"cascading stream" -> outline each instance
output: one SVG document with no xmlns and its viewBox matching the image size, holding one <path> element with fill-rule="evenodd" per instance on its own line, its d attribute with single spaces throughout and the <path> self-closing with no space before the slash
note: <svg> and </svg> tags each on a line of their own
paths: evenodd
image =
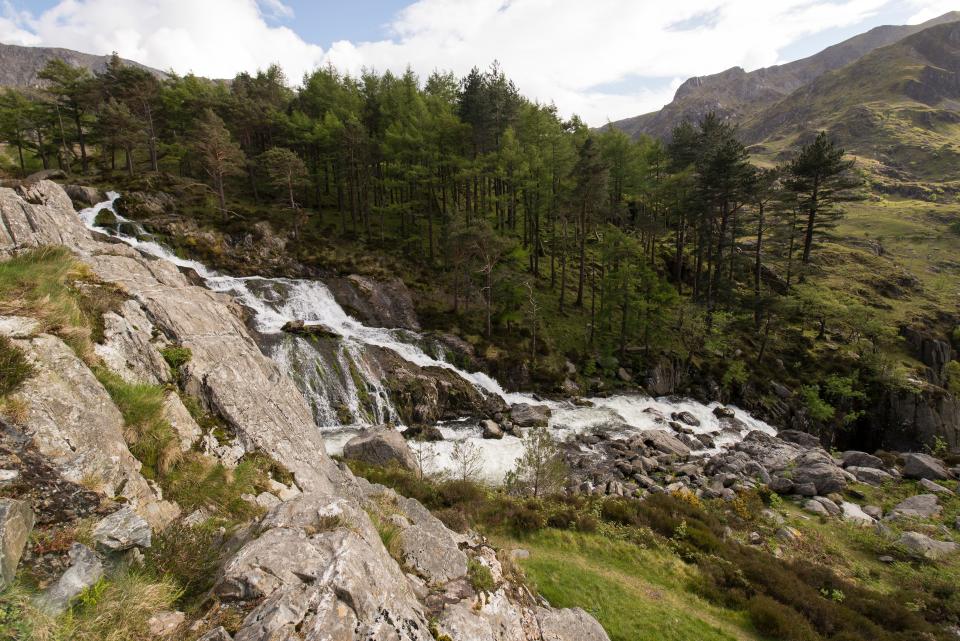
<svg viewBox="0 0 960 641">
<path fill-rule="evenodd" d="M 195 271 L 210 290 L 229 294 L 253 312 L 252 327 L 259 335 L 261 348 L 297 383 L 310 405 L 331 453 L 338 453 L 359 427 L 399 420 L 376 366 L 365 355 L 368 347 L 387 348 L 406 361 L 421 367 L 439 367 L 451 370 L 485 394 L 498 396 L 508 403 L 545 403 L 523 393 L 507 393 L 497 381 L 482 372 L 468 372 L 429 354 L 418 344 L 423 338 L 407 330 L 368 327 L 346 313 L 323 282 L 304 279 L 268 278 L 258 276 L 236 277 L 221 274 L 194 260 L 181 258 L 150 238 L 139 224 L 116 213 L 113 205 L 120 194 L 108 192 L 108 199 L 78 213 L 89 229 L 110 235 L 147 254 Z M 579 407 L 568 403 L 548 402 L 553 412 L 549 425 L 563 438 L 571 434 L 600 429 L 619 435 L 646 429 L 664 429 L 664 424 L 656 419 L 658 413 L 669 417 L 673 412 L 688 412 L 700 421 L 694 432 L 715 434 L 717 447 L 739 439 L 751 428 L 775 434 L 777 430 L 737 408 L 732 408 L 743 429 L 738 433 L 725 428 L 712 412 L 718 403 L 706 405 L 692 400 L 669 398 L 656 399 L 636 394 L 592 399 L 593 407 Z M 469 439 L 484 455 L 484 477 L 499 482 L 522 453 L 523 441 L 510 435 L 500 440 L 483 440 L 475 422 L 459 421 L 439 425 L 446 441 L 430 445 L 429 467 L 437 470 L 452 469 L 451 452 L 455 441 Z M 281 329 L 291 320 L 323 326 L 341 337 L 334 348 L 324 350 L 307 337 L 288 334 Z M 97 216 L 107 210 L 117 219 L 114 230 L 97 224 Z"/>
</svg>

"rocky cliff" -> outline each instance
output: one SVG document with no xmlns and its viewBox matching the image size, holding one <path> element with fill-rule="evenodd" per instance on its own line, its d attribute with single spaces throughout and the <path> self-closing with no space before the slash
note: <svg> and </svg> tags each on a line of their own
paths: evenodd
<svg viewBox="0 0 960 641">
<path fill-rule="evenodd" d="M 190 637 L 222 640 L 313 639 L 602 640 L 608 636 L 590 616 L 579 610 L 554 610 L 519 584 L 504 569 L 496 552 L 481 536 L 454 534 L 417 502 L 356 478 L 327 455 L 307 402 L 286 374 L 261 353 L 243 323 L 241 310 L 227 297 L 195 285 L 169 263 L 146 257 L 132 248 L 89 236 L 62 187 L 44 180 L 18 190 L 0 189 L 0 255 L 10 256 L 31 248 L 52 244 L 69 247 L 100 281 L 117 286 L 127 300 L 105 315 L 102 340 L 95 346 L 96 357 L 81 358 L 58 337 L 28 318 L 2 317 L 0 331 L 28 356 L 34 375 L 14 394 L 25 411 L 15 425 L 5 425 L 1 453 L 9 451 L 23 492 L 4 513 L 18 515 L 21 531 L 31 511 L 43 522 L 51 505 L 66 505 L 58 519 L 97 512 L 96 503 L 113 505 L 94 530 L 97 554 L 78 542 L 68 549 L 42 600 L 44 607 L 59 608 L 110 568 L 113 554 L 150 546 L 150 535 L 203 515 L 184 517 L 176 504 L 164 498 L 124 440 L 124 418 L 91 366 L 106 367 L 125 380 L 173 385 L 228 427 L 232 438 L 227 444 L 199 428 L 174 394 L 163 409 L 186 449 L 204 447 L 224 461 L 259 452 L 292 474 L 290 487 L 272 481 L 275 491 L 255 498 L 268 511 L 232 532 L 228 555 L 209 596 L 244 616 L 229 632 L 203 613 L 192 623 L 176 612 L 150 623 L 173 634 L 190 624 Z M 192 355 L 173 372 L 160 351 L 173 346 Z M 468 568 L 483 566 L 493 579 L 482 590 L 469 581 Z M 28 547 L 24 536 L 10 543 L 20 549 L 4 556 L 5 564 L 27 547 L 27 557 L 38 558 L 44 551 Z M 38 502 L 32 479 L 39 468 L 46 470 L 43 488 L 54 496 Z M 383 524 L 396 531 L 396 545 L 384 546 Z"/>
</svg>

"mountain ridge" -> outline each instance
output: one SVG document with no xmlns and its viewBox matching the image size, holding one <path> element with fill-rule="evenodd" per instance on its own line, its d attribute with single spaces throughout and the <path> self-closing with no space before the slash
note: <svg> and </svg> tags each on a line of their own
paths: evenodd
<svg viewBox="0 0 960 641">
<path fill-rule="evenodd" d="M 696 121 L 712 111 L 731 119 L 745 121 L 826 73 L 845 67 L 877 49 L 893 44 L 934 26 L 960 20 L 960 11 L 952 11 L 917 25 L 888 25 L 880 26 L 831 46 L 811 56 L 784 64 L 767 67 L 748 72 L 740 67 L 733 67 L 715 74 L 691 77 L 678 88 L 672 101 L 659 110 L 609 123 L 604 127 L 616 127 L 636 139 L 640 134 L 667 140 L 674 126 L 685 120 Z"/>
<path fill-rule="evenodd" d="M 62 60 L 73 66 L 84 68 L 92 73 L 103 72 L 106 68 L 112 55 L 96 55 L 58 47 L 36 47 L 6 44 L 0 43 L 0 86 L 27 88 L 35 88 L 44 86 L 44 81 L 37 76 L 49 61 L 56 59 Z M 135 61 L 121 58 L 124 64 L 146 70 L 158 77 L 166 77 L 166 73 Z"/>
</svg>

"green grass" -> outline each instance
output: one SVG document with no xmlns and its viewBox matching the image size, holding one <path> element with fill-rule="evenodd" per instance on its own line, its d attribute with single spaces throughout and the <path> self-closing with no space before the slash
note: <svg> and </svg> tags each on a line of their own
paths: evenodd
<svg viewBox="0 0 960 641">
<path fill-rule="evenodd" d="M 630 542 L 613 540 L 601 535 L 547 529 L 528 537 L 518 538 L 496 537 L 496 542 L 503 547 L 520 547 L 530 551 L 530 559 L 519 561 L 528 578 L 551 604 L 557 607 L 582 607 L 596 617 L 613 641 L 687 641 L 693 639 L 708 641 L 750 640 L 762 638 L 753 631 L 745 614 L 716 607 L 687 590 L 687 585 L 697 570 L 681 562 L 670 550 L 647 549 Z"/>
<path fill-rule="evenodd" d="M 5 336 L 0 336 L 0 399 L 16 391 L 33 373 L 33 367 L 20 349 L 13 345 L 11 341 Z"/>
<path fill-rule="evenodd" d="M 29 316 L 39 321 L 39 331 L 58 334 L 80 357 L 90 357 L 92 342 L 102 339 L 104 312 L 115 308 L 126 297 L 115 286 L 98 283 L 87 266 L 77 261 L 69 251 L 62 247 L 45 247 L 22 253 L 0 263 L 0 314 Z"/>
</svg>

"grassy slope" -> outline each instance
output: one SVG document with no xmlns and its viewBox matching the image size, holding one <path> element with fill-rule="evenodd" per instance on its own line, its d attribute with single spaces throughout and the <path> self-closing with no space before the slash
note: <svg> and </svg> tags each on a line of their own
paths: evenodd
<svg viewBox="0 0 960 641">
<path fill-rule="evenodd" d="M 683 563 L 669 551 L 641 547 L 634 543 L 612 540 L 599 535 L 549 529 L 525 538 L 496 537 L 494 543 L 503 548 L 517 547 L 530 551 L 531 557 L 521 563 L 527 576 L 552 605 L 559 607 L 581 607 L 596 617 L 614 641 L 685 641 L 692 639 L 707 641 L 750 641 L 763 638 L 755 633 L 742 612 L 734 612 L 717 607 L 689 592 L 685 587 L 697 569 Z"/>
</svg>

